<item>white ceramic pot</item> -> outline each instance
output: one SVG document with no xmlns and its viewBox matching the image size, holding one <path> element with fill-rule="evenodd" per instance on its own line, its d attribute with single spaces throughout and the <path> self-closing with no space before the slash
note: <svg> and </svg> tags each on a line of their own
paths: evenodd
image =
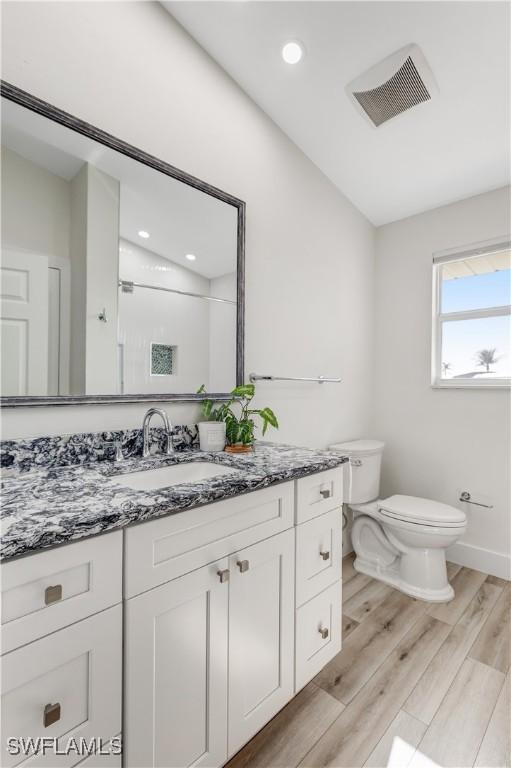
<svg viewBox="0 0 511 768">
<path fill-rule="evenodd" d="M 214 452 L 223 451 L 226 443 L 226 426 L 225 422 L 219 422 L 212 421 L 208 422 L 200 422 L 198 425 L 199 429 L 200 447 L 202 451 Z"/>
</svg>

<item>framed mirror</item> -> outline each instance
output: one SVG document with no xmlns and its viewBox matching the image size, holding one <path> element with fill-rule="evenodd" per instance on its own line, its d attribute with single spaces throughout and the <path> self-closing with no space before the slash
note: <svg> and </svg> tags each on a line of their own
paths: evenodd
<svg viewBox="0 0 511 768">
<path fill-rule="evenodd" d="M 244 202 L 2 81 L 1 188 L 2 221 L 1 254 L 1 403 L 3 407 L 149 401 L 191 401 L 201 399 L 196 393 L 201 384 L 219 400 L 244 380 Z"/>
</svg>

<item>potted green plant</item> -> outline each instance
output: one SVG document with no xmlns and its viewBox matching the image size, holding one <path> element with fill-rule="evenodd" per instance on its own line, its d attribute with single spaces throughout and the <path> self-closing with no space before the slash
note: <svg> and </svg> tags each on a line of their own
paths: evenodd
<svg viewBox="0 0 511 768">
<path fill-rule="evenodd" d="M 256 409 L 250 407 L 255 394 L 255 384 L 244 384 L 232 389 L 230 401 L 216 405 L 212 400 L 203 400 L 202 405 L 202 413 L 209 421 L 205 423 L 222 422 L 225 426 L 225 435 L 227 444 L 224 450 L 234 453 L 243 453 L 253 451 L 254 431 L 256 427 L 254 417 L 259 416 L 262 421 L 262 434 L 265 434 L 269 426 L 278 429 L 278 421 L 272 409 L 268 407 Z M 205 389 L 203 385 L 198 391 L 199 395 L 205 393 Z"/>
</svg>

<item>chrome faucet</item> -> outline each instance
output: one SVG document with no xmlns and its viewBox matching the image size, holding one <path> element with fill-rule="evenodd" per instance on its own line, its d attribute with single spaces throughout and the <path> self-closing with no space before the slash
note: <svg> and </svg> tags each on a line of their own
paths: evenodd
<svg viewBox="0 0 511 768">
<path fill-rule="evenodd" d="M 146 413 L 143 420 L 143 457 L 149 456 L 151 452 L 150 439 L 150 423 L 153 415 L 159 415 L 162 419 L 166 434 L 167 440 L 165 453 L 168 455 L 174 453 L 174 449 L 171 432 L 171 425 L 169 421 L 167 413 L 164 410 L 156 408 L 150 408 Z"/>
</svg>

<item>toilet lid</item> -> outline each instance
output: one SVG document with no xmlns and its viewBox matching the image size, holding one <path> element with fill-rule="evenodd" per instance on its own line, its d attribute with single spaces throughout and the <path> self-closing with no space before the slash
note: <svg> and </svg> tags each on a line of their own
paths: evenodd
<svg viewBox="0 0 511 768">
<path fill-rule="evenodd" d="M 418 497 L 399 495 L 394 495 L 386 499 L 379 501 L 378 506 L 381 513 L 390 517 L 420 524 L 442 527 L 454 527 L 464 525 L 466 521 L 466 516 L 464 512 L 454 507 L 438 502 Z"/>
</svg>

